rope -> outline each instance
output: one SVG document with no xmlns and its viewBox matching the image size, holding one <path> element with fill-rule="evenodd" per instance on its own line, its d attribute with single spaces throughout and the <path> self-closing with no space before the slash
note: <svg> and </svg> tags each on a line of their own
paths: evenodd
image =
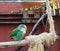
<svg viewBox="0 0 60 51">
<path fill-rule="evenodd" d="M 46 0 L 46 6 L 47 10 L 48 20 L 50 27 L 49 31 L 50 29 L 50 34 L 51 32 L 54 40 L 52 41 L 55 41 L 54 37 L 56 34 L 54 25 L 54 21 L 52 15 L 52 10 L 50 5 L 49 0 Z"/>
<path fill-rule="evenodd" d="M 52 15 L 51 8 L 49 2 L 49 0 L 46 0 L 46 4 L 47 12 L 48 20 L 50 27 L 49 31 L 50 29 L 50 33 L 44 32 L 38 35 L 31 35 L 24 38 L 29 42 L 29 47 L 28 51 L 44 51 L 44 47 L 45 45 L 49 46 L 55 42 L 58 37 L 56 34 L 54 26 L 54 21 Z"/>
<path fill-rule="evenodd" d="M 52 45 L 54 42 L 53 40 L 56 39 L 55 40 L 59 37 L 56 35 L 55 34 L 54 39 L 53 38 L 52 33 L 42 32 L 44 33 L 42 33 L 38 35 L 31 35 L 24 38 L 29 42 L 29 46 L 28 51 L 44 51 L 44 47 L 45 45 L 48 46 Z"/>
<path fill-rule="evenodd" d="M 54 21 L 52 15 L 52 9 L 51 8 L 48 0 L 46 0 L 46 4 L 47 10 L 48 19 L 50 26 L 50 32 L 54 34 L 56 34 L 55 31 L 54 25 Z"/>
</svg>

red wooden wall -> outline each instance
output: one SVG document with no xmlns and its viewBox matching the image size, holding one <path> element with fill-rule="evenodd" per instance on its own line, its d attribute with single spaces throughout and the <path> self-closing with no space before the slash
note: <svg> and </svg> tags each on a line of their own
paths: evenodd
<svg viewBox="0 0 60 51">
<path fill-rule="evenodd" d="M 39 2 L 13 2 L 15 3 L 11 2 L 0 2 L 0 12 L 7 12 L 16 11 L 14 12 L 18 11 L 17 12 L 22 8 L 26 8 L 27 6 L 27 8 L 37 5 L 35 6 L 39 6 L 43 3 Z"/>
<path fill-rule="evenodd" d="M 23 3 L 25 4 L 21 3 L 15 3 L 17 2 L 13 3 L 14 2 L 10 3 L 6 2 L 5 3 L 1 2 L 0 5 L 0 12 L 11 12 L 12 10 L 15 11 L 19 11 L 20 8 L 24 7 L 28 7 L 36 5 L 40 5 L 42 3 L 37 2 L 39 3 Z M 10 39 L 9 36 L 9 35 L 12 30 L 18 26 L 18 24 L 0 24 L 0 42 L 9 41 L 14 41 Z M 55 45 L 50 46 L 48 50 L 51 51 L 60 51 L 60 43 L 59 45 L 60 41 L 60 38 L 53 44 Z M 56 16 L 55 18 L 54 16 L 55 23 L 56 33 L 60 36 L 60 17 Z M 42 25 L 41 24 L 37 27 L 37 31 L 36 29 L 35 34 L 38 34 L 44 31 L 44 29 Z M 26 24 L 28 28 L 26 35 L 28 35 L 32 29 L 32 28 L 34 24 Z M 2 48 L 4 49 L 0 49 L 0 51 L 12 51 L 16 48 Z M 23 51 L 27 51 L 27 47 L 28 49 L 27 45 L 26 47 L 24 47 L 20 50 Z"/>
</svg>

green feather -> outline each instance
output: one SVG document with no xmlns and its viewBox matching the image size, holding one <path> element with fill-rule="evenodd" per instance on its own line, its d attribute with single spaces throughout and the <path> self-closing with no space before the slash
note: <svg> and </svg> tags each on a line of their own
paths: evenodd
<svg viewBox="0 0 60 51">
<path fill-rule="evenodd" d="M 14 39 L 14 40 L 18 40 L 17 41 L 22 39 L 24 35 L 24 33 L 20 31 L 20 30 L 16 28 L 17 29 L 15 29 L 11 32 L 10 37 Z"/>
<path fill-rule="evenodd" d="M 16 36 L 13 37 L 14 40 L 18 40 L 17 41 L 22 39 L 24 35 L 22 32 L 18 32 Z"/>
<path fill-rule="evenodd" d="M 16 27 L 10 34 L 11 39 L 14 35 L 15 37 L 19 31 Z"/>
<path fill-rule="evenodd" d="M 22 28 L 24 28 L 24 25 L 22 24 L 20 25 L 16 28 L 10 33 L 10 37 L 14 39 L 14 40 L 18 40 L 17 41 L 22 39 L 25 33 L 24 33 Z"/>
</svg>

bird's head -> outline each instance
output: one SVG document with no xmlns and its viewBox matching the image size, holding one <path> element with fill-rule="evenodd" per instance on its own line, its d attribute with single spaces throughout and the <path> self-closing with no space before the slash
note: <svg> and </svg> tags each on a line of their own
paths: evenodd
<svg viewBox="0 0 60 51">
<path fill-rule="evenodd" d="M 26 33 L 27 27 L 26 25 L 22 24 L 20 24 L 17 28 L 24 33 Z"/>
</svg>

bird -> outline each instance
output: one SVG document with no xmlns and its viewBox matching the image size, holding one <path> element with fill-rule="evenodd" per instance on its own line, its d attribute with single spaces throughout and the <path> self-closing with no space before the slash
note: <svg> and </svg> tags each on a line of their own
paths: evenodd
<svg viewBox="0 0 60 51">
<path fill-rule="evenodd" d="M 14 41 L 18 41 L 22 39 L 26 33 L 27 29 L 27 26 L 23 24 L 20 24 L 17 28 L 13 29 L 10 34 L 10 38 L 16 40 Z"/>
</svg>

